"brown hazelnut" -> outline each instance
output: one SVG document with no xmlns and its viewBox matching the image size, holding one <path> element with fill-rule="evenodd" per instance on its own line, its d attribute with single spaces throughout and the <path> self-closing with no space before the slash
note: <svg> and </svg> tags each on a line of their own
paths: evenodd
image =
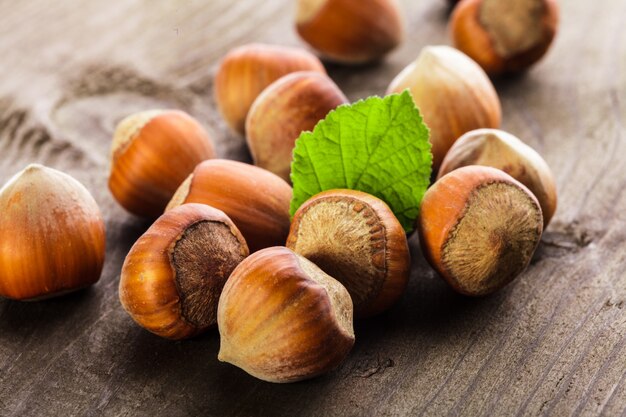
<svg viewBox="0 0 626 417">
<path fill-rule="evenodd" d="M 410 266 L 410 255 L 405 231 L 389 207 L 381 200 L 369 194 L 353 190 L 330 190 L 316 195 L 305 202 L 295 213 L 286 246 L 310 260 L 343 284 L 351 295 L 356 317 L 366 317 L 376 315 L 390 308 L 404 292 L 408 281 Z"/>
<path fill-rule="evenodd" d="M 347 99 L 333 81 L 323 74 L 312 72 L 297 72 L 282 77 L 267 88 L 257 97 L 248 114 L 246 125 L 247 142 L 255 164 L 274 173 L 289 182 L 290 178 L 292 155 L 295 141 L 303 131 L 311 131 L 319 121 L 339 105 L 347 103 Z"/>
<path fill-rule="evenodd" d="M 260 93 L 272 83 L 283 76 L 296 71 L 313 71 L 325 74 L 325 70 L 319 59 L 309 52 L 298 48 L 254 43 L 238 47 L 229 52 L 222 60 L 215 76 L 215 96 L 219 110 L 227 123 L 236 132 L 244 134 L 246 117 L 251 105 Z"/>
<path fill-rule="evenodd" d="M 457 140 L 444 159 L 439 172 L 440 178 L 449 172 L 466 165 L 480 165 L 494 167 L 502 170 L 526 186 L 536 197 L 542 209 L 544 229 L 548 225 L 556 210 L 557 204 L 557 193 L 555 181 L 553 174 L 546 162 L 536 151 L 516 137 L 504 131 L 493 129 L 480 129 L 467 133 Z"/>
<path fill-rule="evenodd" d="M 233 272 L 226 284 L 220 298 L 218 310 L 218 324 L 220 335 L 219 360 L 230 363 L 265 381 L 283 383 L 307 379 L 329 371 L 336 367 L 346 358 L 354 343 L 352 302 L 348 293 L 342 285 L 305 258 L 284 247 L 272 247 L 260 251 L 246 258 Z"/>
<path fill-rule="evenodd" d="M 193 336 L 215 325 L 217 321 L 218 300 L 224 285 L 233 270 L 249 253 L 245 240 L 231 220 L 221 211 L 203 204 L 186 204 L 163 214 L 132 247 L 123 265 L 119 288 L 120 301 L 127 312 L 140 326 L 164 338 L 181 339 Z"/>
<path fill-rule="evenodd" d="M 525 70 L 542 58 L 549 48 L 555 36 L 557 30 L 559 10 L 556 0 L 463 0 L 455 7 L 450 23 L 450 29 L 455 46 L 477 61 L 490 75 L 516 72 Z"/>
<path fill-rule="evenodd" d="M 7 182 L 0 190 L 0 296 L 21 300 L 36 300 L 60 295 L 94 284 L 100 278 L 105 256 L 105 226 L 99 207 L 83 185 L 67 174 L 38 164 L 31 164 Z"/>
<path fill-rule="evenodd" d="M 152 218 L 156 218 L 160 215 L 178 187 L 201 161 L 215 157 L 214 147 L 212 141 L 202 126 L 193 118 L 184 112 L 175 110 L 154 110 L 133 114 L 120 122 L 114 135 L 111 153 L 111 167 L 109 179 L 109 189 L 117 201 L 126 209 L 135 215 Z"/>
<path fill-rule="evenodd" d="M 381 58 L 400 44 L 404 36 L 404 23 L 397 0 L 370 0 L 366 2 L 362 2 L 351 0 L 298 0 L 297 7 L 296 27 L 299 35 L 325 58 L 337 62 L 351 64 L 358 64 L 376 60 Z"/>
<path fill-rule="evenodd" d="M 289 231 L 290 220 L 289 209 L 292 193 L 291 187 L 281 178 L 270 172 L 255 166 L 235 161 L 215 159 L 206 161 L 198 165 L 190 176 L 183 182 L 167 207 L 167 211 L 184 203 L 200 203 L 210 205 L 226 213 L 232 220 L 246 239 L 251 252 L 267 247 L 284 244 Z"/>
<path fill-rule="evenodd" d="M 463 294 L 477 296 L 489 294 L 507 285 L 526 269 L 541 238 L 543 226 L 543 219 L 540 206 L 536 198 L 526 187 L 504 172 L 495 168 L 479 166 L 466 166 L 450 172 L 438 180 L 426 193 L 422 202 L 418 223 L 422 249 L 428 261 L 455 290 Z"/>
<path fill-rule="evenodd" d="M 456 139 L 466 132 L 480 128 L 498 128 L 501 122 L 501 107 L 499 98 L 493 85 L 483 70 L 474 61 L 458 50 L 445 46 L 430 46 L 423 49 L 416 61 L 405 68 L 392 82 L 386 93 L 399 93 L 408 88 L 427 125 L 430 128 L 434 170 L 438 169 L 445 155 Z"/>
</svg>

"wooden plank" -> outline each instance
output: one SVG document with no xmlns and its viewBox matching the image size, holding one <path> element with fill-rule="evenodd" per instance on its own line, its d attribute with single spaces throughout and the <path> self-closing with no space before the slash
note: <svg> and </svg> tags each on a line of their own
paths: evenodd
<svg viewBox="0 0 626 417">
<path fill-rule="evenodd" d="M 184 2 L 148 2 L 136 0 L 51 2 L 32 0 L 0 4 L 0 183 L 31 162 L 41 162 L 74 175 L 90 189 L 106 215 L 108 252 L 103 277 L 93 289 L 37 304 L 0 300 L 0 415 L 362 415 L 623 415 L 626 411 L 626 167 L 626 35 L 622 29 L 626 16 L 626 2 L 606 0 L 600 4 L 579 0 L 562 1 L 562 27 L 550 56 L 525 76 L 496 82 L 504 107 L 504 128 L 519 136 L 542 153 L 556 174 L 560 195 L 559 209 L 527 274 L 504 291 L 484 299 L 468 299 L 454 294 L 423 261 L 416 237 L 411 238 L 413 265 L 410 287 L 399 305 L 385 315 L 357 323 L 357 343 L 349 359 L 339 370 L 315 380 L 289 385 L 272 385 L 255 380 L 238 369 L 216 361 L 219 339 L 216 330 L 191 341 L 173 342 L 160 339 L 133 325 L 116 298 L 119 273 L 126 251 L 149 224 L 126 213 L 112 199 L 106 188 L 109 143 L 116 122 L 128 113 L 154 107 L 175 107 L 187 110 L 212 130 L 220 156 L 249 161 L 243 139 L 229 132 L 215 110 L 211 82 L 218 58 L 233 46 L 252 41 L 299 44 L 292 28 L 293 3 L 288 0 Z M 408 24 L 407 41 L 382 64 L 355 69 L 332 66 L 328 71 L 352 100 L 383 93 L 389 81 L 428 44 L 448 43 L 444 0 L 402 1 Z"/>
</svg>

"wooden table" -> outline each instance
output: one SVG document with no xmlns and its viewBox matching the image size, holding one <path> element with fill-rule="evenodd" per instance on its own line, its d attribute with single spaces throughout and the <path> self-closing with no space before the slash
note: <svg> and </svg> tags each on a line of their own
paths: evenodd
<svg viewBox="0 0 626 417">
<path fill-rule="evenodd" d="M 413 267 L 409 289 L 398 306 L 380 317 L 356 323 L 357 341 L 351 356 L 336 372 L 308 382 L 277 386 L 255 380 L 235 367 L 216 361 L 219 342 L 217 330 L 185 343 L 163 340 L 136 326 L 119 305 L 117 287 L 124 255 L 149 224 L 132 216 L 114 202 L 106 187 L 109 147 L 114 126 L 125 114 L 150 108 L 172 107 L 187 110 L 212 130 L 221 157 L 249 160 L 243 139 L 229 132 L 217 113 L 212 94 L 215 64 L 231 47 L 251 41 L 298 44 L 292 25 L 293 1 L 283 0 L 142 1 L 138 0 L 49 2 L 44 0 L 0 2 L 0 179 L 2 183 L 30 162 L 39 162 L 71 173 L 91 190 L 106 216 L 108 252 L 102 279 L 91 289 L 46 302 L 24 303 L 0 300 L 0 416 L 51 415 L 209 415 L 213 416 L 444 415 L 624 415 L 626 409 L 626 114 L 626 3 L 622 0 L 562 0 L 562 26 L 556 42 L 546 59 L 525 76 L 496 83 L 503 102 L 504 126 L 541 152 L 556 173 L 560 207 L 530 268 L 522 278 L 494 296 L 474 300 L 454 294 L 425 263 L 414 236 L 411 240 Z M 331 66 L 328 71 L 352 100 L 384 92 L 388 82 L 427 45 L 450 43 L 446 30 L 447 11 L 444 0 L 404 0 L 403 5 L 408 25 L 407 41 L 381 65 L 355 69 Z"/>
</svg>

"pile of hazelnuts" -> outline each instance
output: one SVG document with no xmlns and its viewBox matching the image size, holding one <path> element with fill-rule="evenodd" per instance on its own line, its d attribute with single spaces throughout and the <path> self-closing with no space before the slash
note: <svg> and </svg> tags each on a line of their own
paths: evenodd
<svg viewBox="0 0 626 417">
<path fill-rule="evenodd" d="M 411 264 L 406 232 L 383 200 L 358 190 L 328 190 L 312 197 L 290 217 L 290 166 L 294 142 L 302 131 L 310 130 L 333 109 L 349 101 L 328 76 L 319 58 L 304 49 L 251 43 L 232 50 L 222 59 L 215 77 L 215 98 L 221 114 L 234 131 L 245 135 L 255 165 L 216 158 L 213 142 L 206 130 L 191 116 L 178 110 L 153 110 L 131 115 L 120 122 L 113 136 L 109 187 L 113 196 L 129 213 L 156 220 L 129 251 L 120 276 L 119 295 L 123 307 L 139 325 L 160 336 L 176 340 L 192 337 L 217 325 L 221 339 L 219 357 L 268 382 L 293 382 L 332 370 L 346 358 L 354 343 L 353 318 L 371 317 L 392 308 L 406 289 Z M 433 164 L 439 176 L 424 196 L 416 226 L 425 258 L 456 291 L 473 296 L 491 294 L 524 272 L 557 206 L 554 176 L 540 155 L 516 137 L 500 130 L 501 114 L 500 98 L 488 77 L 520 71 L 534 64 L 547 50 L 556 32 L 557 10 L 555 0 L 460 0 L 453 11 L 450 27 L 456 48 L 430 45 L 390 83 L 387 94 L 409 90 L 431 132 Z M 105 251 L 105 227 L 99 207 L 84 186 L 65 173 L 33 163 L 15 176 L 0 191 L 0 295 L 17 300 L 34 300 L 60 295 L 95 283 L 101 275 Z M 325 59 L 352 65 L 378 60 L 401 43 L 404 30 L 403 18 L 394 0 L 370 0 L 366 8 L 351 0 L 299 0 L 296 27 L 302 38 Z"/>
</svg>

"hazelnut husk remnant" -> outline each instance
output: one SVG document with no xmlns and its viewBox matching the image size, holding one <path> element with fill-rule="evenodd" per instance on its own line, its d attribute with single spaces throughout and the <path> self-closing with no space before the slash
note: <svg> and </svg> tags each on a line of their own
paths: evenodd
<svg viewBox="0 0 626 417">
<path fill-rule="evenodd" d="M 296 72 L 281 78 L 272 84 L 259 95 L 249 111 L 246 123 L 246 132 L 247 142 L 255 164 L 274 173 L 289 182 L 290 178 L 292 155 L 295 141 L 303 131 L 312 131 L 316 124 L 339 105 L 347 103 L 347 98 L 330 78 L 323 74 L 314 72 Z"/>
<path fill-rule="evenodd" d="M 238 47 L 229 52 L 220 63 L 215 78 L 215 97 L 219 110 L 227 123 L 236 132 L 243 134 L 245 130 L 245 121 L 249 110 L 254 101 L 263 90 L 275 81 L 287 74 L 298 71 L 313 71 L 325 74 L 324 66 L 316 56 L 309 52 L 299 48 L 255 43 Z"/>
<path fill-rule="evenodd" d="M 453 171 L 439 179 L 425 194 L 418 223 L 422 249 L 428 261 L 455 290 L 466 295 L 478 296 L 492 293 L 510 283 L 526 269 L 541 238 L 543 227 L 543 218 L 540 206 L 536 198 L 526 187 L 504 172 L 495 168 L 479 166 L 466 166 Z"/>
<path fill-rule="evenodd" d="M 197 164 L 207 159 L 215 157 L 214 147 L 211 139 L 203 127 L 193 118 L 184 112 L 175 110 L 153 110 L 133 114 L 120 122 L 114 134 L 111 153 L 111 167 L 109 179 L 109 188 L 114 197 L 125 209 L 138 216 L 156 218 L 161 214 L 177 189 L 193 170 Z"/>
<path fill-rule="evenodd" d="M 168 205 L 167 210 L 186 203 L 197 203 L 208 204 L 226 213 L 233 221 L 246 239 L 251 252 L 267 247 L 284 244 L 289 231 L 290 221 L 289 208 L 293 190 L 283 179 L 264 169 L 236 161 L 215 159 L 206 161 L 198 165 L 190 176 L 185 180 Z"/>
<path fill-rule="evenodd" d="M 346 289 L 338 282 L 305 258 L 284 247 L 272 247 L 260 251 L 246 258 L 233 272 L 226 284 L 220 298 L 218 312 L 218 326 L 221 339 L 219 361 L 228 362 L 265 381 L 283 383 L 311 378 L 334 369 L 346 358 L 354 343 L 352 300 Z"/>
<path fill-rule="evenodd" d="M 37 164 L 31 164 L 7 182 L 0 190 L 0 296 L 21 300 L 35 300 L 61 295 L 93 284 L 99 280 L 105 257 L 105 224 L 98 205 L 84 186 L 72 177 L 60 171 Z"/>
<path fill-rule="evenodd" d="M 344 285 L 352 297 L 356 317 L 366 317 L 376 315 L 390 308 L 403 293 L 407 285 L 410 267 L 410 256 L 405 231 L 389 207 L 381 200 L 369 194 L 353 190 L 330 190 L 313 196 L 300 207 L 294 216 L 287 243 L 288 247 L 313 262 Z"/>
<path fill-rule="evenodd" d="M 556 210 L 557 204 L 557 192 L 554 175 L 545 161 L 536 151 L 516 137 L 504 131 L 493 129 L 481 129 L 469 132 L 457 140 L 444 159 L 439 172 L 439 178 L 454 170 L 463 166 L 474 165 L 490 166 L 502 170 L 526 186 L 536 197 L 542 209 L 544 228 L 548 225 Z"/>
<path fill-rule="evenodd" d="M 218 302 L 223 286 L 233 270 L 249 253 L 245 240 L 231 220 L 220 210 L 201 204 L 186 204 L 170 211 L 161 216 L 132 247 L 123 265 L 119 288 L 120 301 L 127 312 L 140 326 L 164 338 L 181 339 L 196 335 L 216 324 Z"/>
<path fill-rule="evenodd" d="M 454 45 L 474 59 L 491 75 L 519 72 L 528 68 L 541 59 L 548 50 L 556 34 L 559 12 L 556 0 L 462 0 L 455 8 L 451 18 L 450 25 Z"/>
<path fill-rule="evenodd" d="M 366 2 L 362 2 L 351 0 L 298 0 L 297 7 L 296 28 L 301 38 L 321 54 L 325 59 L 347 64 L 360 64 L 380 59 L 400 44 L 404 37 L 404 23 L 397 0 L 370 0 Z"/>
<path fill-rule="evenodd" d="M 423 49 L 416 61 L 405 68 L 390 84 L 387 93 L 399 93 L 407 89 L 411 92 L 414 100 L 430 130 L 433 156 L 433 168 L 437 171 L 446 153 L 457 139 L 466 132 L 480 128 L 498 128 L 501 122 L 501 107 L 499 98 L 493 85 L 481 67 L 462 52 L 448 46 L 430 46 Z"/>
</svg>

